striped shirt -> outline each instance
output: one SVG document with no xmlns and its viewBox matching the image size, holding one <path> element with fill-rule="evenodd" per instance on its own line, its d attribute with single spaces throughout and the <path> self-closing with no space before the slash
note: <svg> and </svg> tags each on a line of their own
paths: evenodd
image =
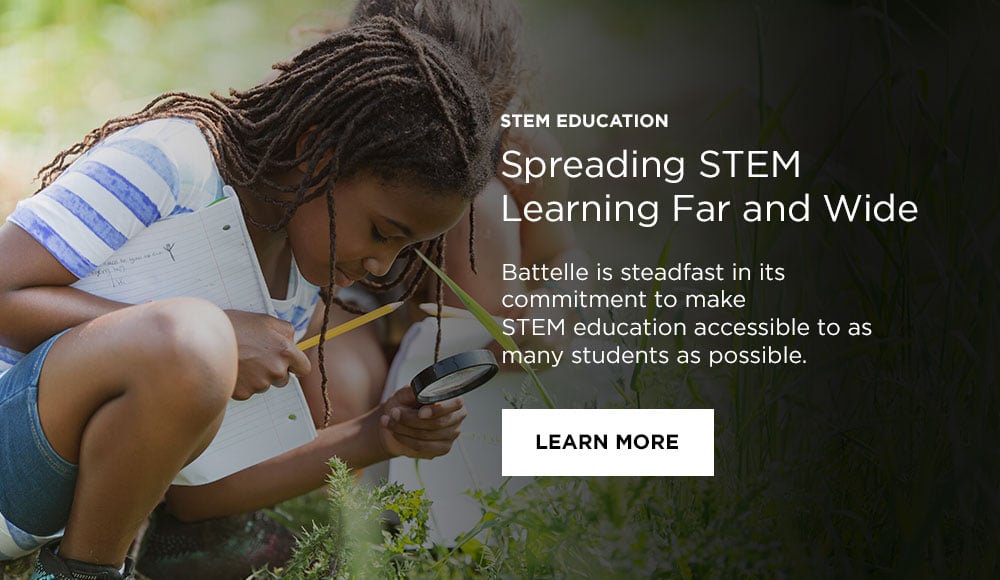
<svg viewBox="0 0 1000 580">
<path fill-rule="evenodd" d="M 8 219 L 32 236 L 75 276 L 83 278 L 108 259 L 129 239 L 153 223 L 168 216 L 197 211 L 223 196 L 223 183 L 205 137 L 193 122 L 181 119 L 161 119 L 147 122 L 116 132 L 81 156 L 50 185 L 35 195 L 20 202 Z M 304 333 L 319 298 L 318 288 L 304 279 L 293 263 L 286 300 L 273 300 L 277 316 L 293 324 L 298 341 Z M 21 530 L 0 515 L 0 559 L 17 557 L 33 550 L 51 538 L 36 537 Z M 0 346 L 0 375 L 25 355 L 12 349 Z"/>
</svg>

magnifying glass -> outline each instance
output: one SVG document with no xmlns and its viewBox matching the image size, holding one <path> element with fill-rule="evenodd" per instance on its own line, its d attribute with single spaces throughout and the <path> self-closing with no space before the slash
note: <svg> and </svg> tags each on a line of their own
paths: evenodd
<svg viewBox="0 0 1000 580">
<path fill-rule="evenodd" d="M 411 382 L 417 401 L 423 405 L 453 398 L 469 392 L 490 380 L 498 371 L 498 363 L 490 350 L 481 349 L 464 352 L 448 357 L 428 367 L 416 375 Z"/>
</svg>

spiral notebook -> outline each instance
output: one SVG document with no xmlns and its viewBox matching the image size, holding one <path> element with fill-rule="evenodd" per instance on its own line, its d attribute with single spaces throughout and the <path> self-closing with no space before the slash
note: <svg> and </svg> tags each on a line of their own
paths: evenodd
<svg viewBox="0 0 1000 580">
<path fill-rule="evenodd" d="M 116 301 L 131 303 L 181 296 L 203 298 L 225 309 L 275 314 L 237 199 L 230 195 L 197 212 L 177 215 L 155 223 L 132 238 L 91 274 L 73 285 L 81 290 Z M 180 485 L 200 485 L 217 480 L 309 442 L 317 436 L 300 384 L 294 375 L 284 388 L 273 387 L 244 401 L 230 400 L 221 427 L 212 442 L 197 459 L 182 470 L 173 483 Z"/>
</svg>

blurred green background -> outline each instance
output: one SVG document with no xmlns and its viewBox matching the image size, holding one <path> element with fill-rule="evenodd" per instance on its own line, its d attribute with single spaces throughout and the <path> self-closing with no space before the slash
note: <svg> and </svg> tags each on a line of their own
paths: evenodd
<svg viewBox="0 0 1000 580">
<path fill-rule="evenodd" d="M 0 2 L 0 141 L 0 216 L 10 212 L 12 201 L 35 190 L 30 182 L 38 168 L 53 155 L 111 117 L 136 111 L 162 91 L 181 90 L 198 93 L 249 87 L 267 75 L 271 64 L 290 57 L 301 43 L 296 31 L 337 18 L 346 3 L 313 0 L 245 1 L 178 0 L 4 0 Z"/>
</svg>

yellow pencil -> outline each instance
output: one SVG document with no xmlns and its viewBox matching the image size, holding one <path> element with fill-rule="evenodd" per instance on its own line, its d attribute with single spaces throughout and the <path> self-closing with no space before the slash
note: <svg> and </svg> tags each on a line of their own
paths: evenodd
<svg viewBox="0 0 1000 580">
<path fill-rule="evenodd" d="M 382 306 L 328 330 L 325 335 L 327 340 L 361 326 L 390 313 L 395 310 L 404 303 L 401 301 Z M 303 340 L 296 345 L 300 350 L 305 350 L 317 345 L 320 339 L 320 335 L 316 335 L 311 338 Z"/>
<path fill-rule="evenodd" d="M 455 307 L 444 305 L 441 309 L 441 318 L 460 318 L 475 319 L 474 315 L 467 310 Z M 418 309 L 431 316 L 435 316 L 438 311 L 438 306 L 433 303 L 421 303 Z"/>
</svg>

